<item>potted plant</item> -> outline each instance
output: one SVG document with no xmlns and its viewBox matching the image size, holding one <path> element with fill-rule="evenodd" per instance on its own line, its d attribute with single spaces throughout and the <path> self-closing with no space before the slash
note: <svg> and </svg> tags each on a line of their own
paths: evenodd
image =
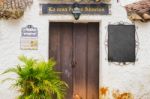
<svg viewBox="0 0 150 99">
<path fill-rule="evenodd" d="M 15 79 L 15 83 L 12 85 L 16 88 L 17 88 L 20 93 L 18 99 L 53 99 L 53 95 L 54 96 L 58 99 L 64 99 L 65 93 L 68 86 L 65 82 L 61 80 L 59 76 L 60 76 L 60 72 L 55 71 L 54 68 L 54 67 L 56 63 L 57 62 L 52 59 L 51 58 L 48 62 L 44 61 L 39 61 L 32 58 L 28 58 L 24 56 L 20 56 L 19 59 L 19 60 L 24 63 L 20 65 L 20 64 L 15 68 L 10 68 L 3 73 L 3 74 L 7 73 L 12 72 L 18 75 L 19 76 Z"/>
</svg>

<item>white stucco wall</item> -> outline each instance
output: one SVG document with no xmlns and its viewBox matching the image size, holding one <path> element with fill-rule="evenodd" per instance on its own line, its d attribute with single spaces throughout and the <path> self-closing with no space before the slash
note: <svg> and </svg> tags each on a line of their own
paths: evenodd
<svg viewBox="0 0 150 99">
<path fill-rule="evenodd" d="M 34 2 L 30 9 L 27 9 L 24 16 L 21 19 L 17 20 L 10 20 L 8 21 L 4 20 L 0 20 L 0 72 L 2 72 L 8 68 L 13 66 L 19 63 L 17 57 L 22 54 L 36 58 L 41 58 L 48 59 L 48 37 L 49 33 L 48 31 L 49 21 L 70 21 L 74 22 L 87 21 L 95 21 L 100 22 L 100 56 L 100 86 L 106 86 L 112 89 L 116 89 L 133 93 L 135 97 L 135 99 L 139 99 L 141 96 L 142 98 L 141 99 L 150 99 L 150 61 L 149 62 L 150 56 L 150 50 L 149 52 L 150 46 L 150 29 L 149 31 L 150 26 L 150 22 L 148 23 L 139 23 L 141 22 L 136 23 L 137 28 L 138 27 L 137 31 L 140 43 L 140 48 L 137 57 L 138 60 L 134 65 L 132 64 L 124 66 L 120 66 L 108 63 L 107 59 L 106 61 L 107 56 L 104 43 L 105 41 L 105 37 L 107 32 L 105 27 L 107 26 L 109 22 L 113 23 L 121 21 L 127 22 L 131 23 L 127 18 L 125 9 L 120 5 L 122 5 L 126 4 L 122 2 L 120 3 L 116 3 L 116 0 L 112 0 L 112 15 L 104 16 L 86 16 L 82 15 L 80 19 L 81 20 L 75 21 L 74 20 L 73 16 L 69 15 L 63 15 L 58 16 L 50 15 L 40 15 L 39 3 L 43 1 L 35 0 L 34 1 Z M 33 25 L 38 28 L 39 34 L 38 40 L 39 44 L 39 49 L 34 51 L 20 50 L 20 46 L 21 28 L 26 26 L 27 25 Z M 6 82 L 8 83 L 0 84 L 0 99 L 15 99 L 18 93 L 13 89 L 9 89 L 11 82 Z M 6 77 L 11 77 L 11 76 L 15 77 L 16 76 L 11 74 L 9 75 L 0 75 L 0 79 L 2 79 Z M 126 0 L 129 2 L 128 3 L 132 1 L 133 0 Z M 142 96 L 145 94 L 143 98 Z"/>
</svg>

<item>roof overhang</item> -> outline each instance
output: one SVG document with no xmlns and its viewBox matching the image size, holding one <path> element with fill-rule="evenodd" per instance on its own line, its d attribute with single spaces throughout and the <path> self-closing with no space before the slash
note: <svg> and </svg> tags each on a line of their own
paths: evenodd
<svg viewBox="0 0 150 99">
<path fill-rule="evenodd" d="M 0 19 L 17 19 L 21 17 L 22 16 L 23 16 L 25 9 L 30 6 L 33 2 L 32 0 L 0 0 Z"/>
<path fill-rule="evenodd" d="M 146 22 L 150 20 L 150 0 L 143 0 L 136 2 L 125 6 L 127 13 L 129 19 L 133 21 L 139 21 Z"/>
</svg>

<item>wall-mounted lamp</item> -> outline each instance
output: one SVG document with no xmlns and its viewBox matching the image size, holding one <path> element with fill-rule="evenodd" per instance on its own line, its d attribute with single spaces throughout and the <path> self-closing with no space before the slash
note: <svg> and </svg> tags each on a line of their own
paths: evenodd
<svg viewBox="0 0 150 99">
<path fill-rule="evenodd" d="M 76 21 L 77 20 L 80 18 L 81 12 L 79 6 L 79 4 L 78 3 L 74 3 L 73 5 L 73 9 L 72 13 Z"/>
</svg>

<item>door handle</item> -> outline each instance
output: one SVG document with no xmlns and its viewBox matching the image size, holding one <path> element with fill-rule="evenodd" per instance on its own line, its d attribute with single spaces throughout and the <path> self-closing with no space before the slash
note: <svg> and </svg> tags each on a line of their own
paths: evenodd
<svg viewBox="0 0 150 99">
<path fill-rule="evenodd" d="M 73 99 L 82 99 L 81 96 L 80 96 L 77 94 L 76 93 L 73 97 Z"/>
<path fill-rule="evenodd" d="M 72 63 L 72 68 L 75 68 L 77 63 L 75 61 L 73 62 Z"/>
</svg>

